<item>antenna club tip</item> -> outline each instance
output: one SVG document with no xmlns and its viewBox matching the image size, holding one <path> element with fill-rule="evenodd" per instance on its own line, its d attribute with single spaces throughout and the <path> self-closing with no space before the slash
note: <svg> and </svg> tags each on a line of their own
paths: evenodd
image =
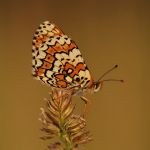
<svg viewBox="0 0 150 150">
<path fill-rule="evenodd" d="M 124 80 L 119 80 L 123 83 L 124 83 Z"/>
<path fill-rule="evenodd" d="M 115 67 L 116 68 L 119 66 L 116 64 Z"/>
</svg>

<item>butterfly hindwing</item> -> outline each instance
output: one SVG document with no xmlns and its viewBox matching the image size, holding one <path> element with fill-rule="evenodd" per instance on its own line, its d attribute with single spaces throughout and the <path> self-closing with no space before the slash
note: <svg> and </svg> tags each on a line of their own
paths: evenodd
<svg viewBox="0 0 150 150">
<path fill-rule="evenodd" d="M 32 64 L 32 73 L 34 77 L 38 79 L 43 81 L 45 83 L 57 88 L 68 88 L 80 85 L 82 87 L 88 86 L 92 81 L 90 73 L 77 46 L 74 41 L 73 41 L 59 29 L 56 25 L 49 22 L 50 21 L 45 21 L 36 31 L 33 38 L 32 51 L 32 57 L 33 55 Z"/>
</svg>

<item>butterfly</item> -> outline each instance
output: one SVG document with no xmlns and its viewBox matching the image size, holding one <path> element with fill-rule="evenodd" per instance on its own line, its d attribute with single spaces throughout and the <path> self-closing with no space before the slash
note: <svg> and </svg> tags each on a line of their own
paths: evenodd
<svg viewBox="0 0 150 150">
<path fill-rule="evenodd" d="M 55 89 L 59 89 L 64 90 L 69 92 L 70 90 L 75 96 L 75 94 L 84 93 L 84 92 L 89 90 L 95 92 L 99 91 L 100 88 L 103 82 L 109 80 L 101 80 L 106 74 L 112 70 L 117 67 L 117 65 L 112 68 L 103 74 L 99 80 L 95 81 L 94 81 L 90 72 L 86 64 L 78 47 L 74 41 L 69 37 L 58 27 L 53 23 L 48 22 L 50 21 L 46 21 L 42 23 L 36 31 L 33 37 L 32 44 L 32 74 L 37 80 L 41 80 L 41 81 Z"/>
</svg>

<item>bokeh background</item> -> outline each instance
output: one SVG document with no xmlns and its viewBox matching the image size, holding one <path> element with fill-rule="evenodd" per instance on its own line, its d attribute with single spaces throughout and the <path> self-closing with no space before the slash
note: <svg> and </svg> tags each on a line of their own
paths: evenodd
<svg viewBox="0 0 150 150">
<path fill-rule="evenodd" d="M 150 150 L 150 91 L 150 38 L 150 4 L 148 0 L 128 0 L 124 1 L 118 0 L 98 0 L 90 0 L 86 1 L 80 0 L 63 0 L 58 1 L 50 0 L 6 0 L 0 2 L 0 85 L 0 91 L 1 95 L 0 104 L 0 150 L 44 150 L 49 142 L 40 141 L 39 137 L 44 134 L 40 131 L 41 124 L 38 120 L 40 109 L 44 104 L 43 98 L 48 97 L 49 88 L 43 85 L 38 81 L 32 79 L 31 72 L 31 47 L 32 35 L 39 24 L 46 20 L 54 22 L 63 29 L 63 31 L 73 39 L 79 47 L 85 60 L 91 71 L 94 78 L 96 79 L 109 68 L 118 63 L 119 68 L 108 75 L 107 78 L 116 78 L 125 80 L 125 84 L 117 83 L 105 83 L 103 89 L 96 94 L 87 96 L 91 101 L 91 103 L 87 117 L 87 124 L 93 136 L 94 140 L 90 143 L 81 148 L 88 150 Z M 73 99 L 80 108 L 83 104 L 78 96 Z"/>
</svg>

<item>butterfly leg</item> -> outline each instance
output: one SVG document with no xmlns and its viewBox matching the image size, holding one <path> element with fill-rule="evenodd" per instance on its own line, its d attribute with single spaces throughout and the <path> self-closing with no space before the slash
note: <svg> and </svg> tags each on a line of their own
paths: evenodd
<svg viewBox="0 0 150 150">
<path fill-rule="evenodd" d="M 52 91 L 49 92 L 50 95 L 52 99 L 60 99 L 64 97 L 68 97 L 69 99 L 70 95 L 70 94 L 63 90 L 58 90 L 54 88 L 53 87 Z"/>
<path fill-rule="evenodd" d="M 80 97 L 82 101 L 83 100 L 85 104 L 83 112 L 83 117 L 85 118 L 87 111 L 87 107 L 89 103 L 89 101 L 86 97 L 82 96 Z"/>
<path fill-rule="evenodd" d="M 82 85 L 78 85 L 71 87 L 66 90 L 69 90 L 70 91 L 72 95 L 76 94 L 79 90 L 81 86 Z"/>
</svg>

